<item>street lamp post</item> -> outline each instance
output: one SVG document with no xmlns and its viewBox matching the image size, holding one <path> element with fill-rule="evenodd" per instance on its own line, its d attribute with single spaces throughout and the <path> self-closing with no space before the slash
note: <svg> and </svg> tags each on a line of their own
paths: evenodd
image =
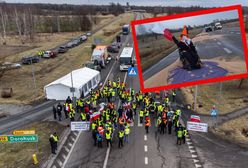
<svg viewBox="0 0 248 168">
<path fill-rule="evenodd" d="M 32 73 L 33 80 L 35 92 L 35 96 L 38 97 L 37 92 L 36 80 L 35 76 L 35 72 L 32 59 L 31 59 Z"/>
</svg>

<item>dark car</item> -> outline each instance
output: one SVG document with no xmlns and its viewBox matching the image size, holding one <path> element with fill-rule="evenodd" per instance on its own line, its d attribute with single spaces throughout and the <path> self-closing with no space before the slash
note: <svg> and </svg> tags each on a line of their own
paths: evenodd
<svg viewBox="0 0 248 168">
<path fill-rule="evenodd" d="M 23 65 L 24 64 L 28 64 L 29 65 L 33 63 L 38 63 L 40 61 L 40 57 L 38 56 L 26 56 L 28 57 L 23 57 L 21 61 Z"/>
<path fill-rule="evenodd" d="M 115 42 L 113 43 L 107 47 L 107 51 L 113 53 L 118 53 L 121 46 L 121 45 L 122 44 Z"/>
<path fill-rule="evenodd" d="M 72 48 L 76 45 L 71 41 L 70 43 L 69 41 L 66 45 L 67 48 Z"/>
<path fill-rule="evenodd" d="M 210 26 L 206 26 L 205 28 L 205 32 L 209 32 L 213 31 L 212 27 Z"/>
<path fill-rule="evenodd" d="M 65 47 L 67 46 L 60 46 L 58 49 L 58 53 L 64 53 L 68 51 L 69 50 Z"/>
<path fill-rule="evenodd" d="M 88 61 L 83 64 L 84 66 L 89 68 L 92 69 L 99 71 L 101 71 L 101 66 L 94 63 L 95 62 Z"/>
</svg>

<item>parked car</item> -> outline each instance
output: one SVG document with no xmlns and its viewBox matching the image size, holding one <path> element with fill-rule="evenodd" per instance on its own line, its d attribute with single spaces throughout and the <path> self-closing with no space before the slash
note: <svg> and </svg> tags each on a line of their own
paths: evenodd
<svg viewBox="0 0 248 168">
<path fill-rule="evenodd" d="M 17 69 L 21 68 L 21 64 L 17 63 L 5 62 L 1 64 L 0 65 L 0 69 L 10 70 L 11 69 Z"/>
<path fill-rule="evenodd" d="M 93 34 L 91 32 L 87 32 L 86 34 L 87 36 L 91 36 Z"/>
<path fill-rule="evenodd" d="M 67 48 L 73 48 L 74 46 L 73 42 L 71 41 L 72 42 L 68 42 L 66 45 Z"/>
<path fill-rule="evenodd" d="M 87 36 L 86 35 L 82 35 L 80 38 L 83 42 L 87 40 Z"/>
<path fill-rule="evenodd" d="M 84 66 L 98 71 L 101 71 L 101 66 L 96 64 L 93 63 L 95 62 L 89 61 L 88 61 L 84 63 Z"/>
<path fill-rule="evenodd" d="M 108 52 L 117 53 L 118 53 L 121 46 L 121 44 L 116 42 L 114 42 L 108 46 L 107 49 Z"/>
<path fill-rule="evenodd" d="M 222 26 L 220 22 L 216 22 L 214 25 L 214 29 L 217 30 L 218 30 L 222 29 Z"/>
<path fill-rule="evenodd" d="M 45 51 L 42 57 L 45 58 L 53 58 L 57 56 L 57 53 L 54 51 Z"/>
<path fill-rule="evenodd" d="M 64 53 L 68 51 L 69 50 L 65 47 L 67 46 L 60 46 L 58 49 L 58 53 Z"/>
<path fill-rule="evenodd" d="M 40 61 L 40 57 L 38 56 L 25 56 L 27 57 L 23 57 L 21 61 L 23 65 L 24 64 L 28 64 L 29 65 L 33 63 L 38 63 Z"/>
<path fill-rule="evenodd" d="M 205 31 L 205 32 L 209 32 L 213 31 L 212 27 L 210 26 L 206 26 L 204 27 Z"/>
</svg>

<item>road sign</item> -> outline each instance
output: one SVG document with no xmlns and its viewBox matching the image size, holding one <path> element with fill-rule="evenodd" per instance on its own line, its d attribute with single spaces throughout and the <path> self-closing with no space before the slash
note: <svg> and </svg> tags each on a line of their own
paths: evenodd
<svg viewBox="0 0 248 168">
<path fill-rule="evenodd" d="M 1 144 L 3 142 L 8 142 L 8 137 L 6 136 L 0 136 L 0 140 Z"/>
<path fill-rule="evenodd" d="M 15 130 L 15 132 L 14 130 L 12 134 L 15 135 L 31 135 L 35 134 L 35 130 Z"/>
<path fill-rule="evenodd" d="M 137 76 L 137 67 L 129 67 L 128 70 L 128 76 Z"/>
<path fill-rule="evenodd" d="M 211 116 L 214 116 L 212 117 L 217 116 L 218 110 L 216 109 L 212 109 L 211 112 Z"/>
<path fill-rule="evenodd" d="M 85 131 L 90 129 L 90 122 L 86 122 L 80 121 L 78 122 L 71 122 L 71 131 Z"/>
<path fill-rule="evenodd" d="M 75 92 L 75 88 L 71 87 L 70 90 L 70 92 Z"/>
<path fill-rule="evenodd" d="M 206 123 L 192 122 L 188 121 L 187 124 L 187 130 L 195 131 L 202 132 L 208 132 L 208 124 Z"/>
<path fill-rule="evenodd" d="M 5 136 L 0 136 L 0 142 L 8 142 L 12 143 L 19 142 L 38 142 L 38 136 L 36 135 L 3 135 Z"/>
</svg>

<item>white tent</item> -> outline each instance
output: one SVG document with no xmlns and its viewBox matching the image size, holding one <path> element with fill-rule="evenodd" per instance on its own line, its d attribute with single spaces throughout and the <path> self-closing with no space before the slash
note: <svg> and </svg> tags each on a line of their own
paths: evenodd
<svg viewBox="0 0 248 168">
<path fill-rule="evenodd" d="M 44 89 L 45 95 L 47 99 L 64 100 L 69 96 L 73 97 L 72 96 L 72 92 L 70 92 L 70 88 L 72 88 L 72 82 L 73 80 L 73 86 L 75 89 L 74 96 L 79 99 L 82 95 L 86 96 L 90 91 L 92 89 L 96 88 L 99 83 L 101 79 L 100 74 L 100 72 L 86 67 L 72 71 L 72 79 L 73 79 L 71 82 L 71 73 L 68 74 L 45 86 Z"/>
</svg>

